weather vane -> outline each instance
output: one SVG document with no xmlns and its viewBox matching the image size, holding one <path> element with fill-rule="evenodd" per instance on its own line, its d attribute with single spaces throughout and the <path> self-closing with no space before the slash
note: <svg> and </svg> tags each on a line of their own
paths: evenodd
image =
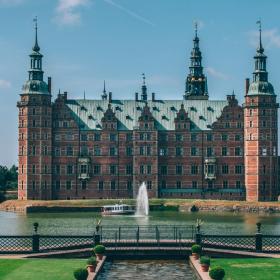
<svg viewBox="0 0 280 280">
<path fill-rule="evenodd" d="M 37 24 L 38 20 L 36 15 L 35 18 L 34 17 L 33 22 L 35 22 L 35 28 L 37 31 Z"/>
<path fill-rule="evenodd" d="M 194 21 L 195 33 L 196 37 L 197 36 L 198 24 L 198 22 L 196 21 Z"/>
<path fill-rule="evenodd" d="M 145 81 L 146 77 L 145 79 L 145 73 L 142 73 L 143 81 L 143 85 L 145 85 Z"/>
<path fill-rule="evenodd" d="M 261 19 L 260 19 L 256 22 L 259 26 L 259 31 L 261 31 L 262 27 L 261 23 Z"/>
</svg>

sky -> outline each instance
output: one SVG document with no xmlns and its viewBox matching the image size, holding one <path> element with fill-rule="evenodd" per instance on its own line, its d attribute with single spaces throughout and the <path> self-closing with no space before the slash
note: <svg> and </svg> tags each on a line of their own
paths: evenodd
<svg viewBox="0 0 280 280">
<path fill-rule="evenodd" d="M 245 78 L 252 78 L 254 56 L 257 42 L 258 30 L 256 23 L 261 17 L 263 29 L 263 43 L 268 59 L 269 79 L 278 94 L 280 87 L 279 73 L 280 51 L 280 23 L 279 19 L 280 1 L 276 0 L 226 0 L 99 0 L 0 0 L 0 158 L 0 165 L 8 165 L 17 164 L 17 119 L 18 111 L 16 106 L 22 86 L 26 80 L 29 63 L 29 55 L 34 42 L 34 17 L 38 16 L 38 37 L 43 57 L 43 68 L 45 72 L 45 81 L 51 75 L 53 83 L 53 101 L 59 90 L 68 92 L 69 98 L 82 98 L 84 90 L 88 99 L 99 99 L 103 88 L 103 80 L 106 80 L 107 91 L 113 91 L 113 98 L 134 98 L 134 93 L 141 90 L 141 73 L 146 73 L 146 82 L 150 93 L 155 92 L 157 98 L 168 99 L 182 99 L 194 33 L 194 22 L 198 22 L 198 31 L 203 59 L 204 70 L 207 76 L 210 99 L 223 99 L 234 90 L 240 104 L 243 104 Z"/>
</svg>

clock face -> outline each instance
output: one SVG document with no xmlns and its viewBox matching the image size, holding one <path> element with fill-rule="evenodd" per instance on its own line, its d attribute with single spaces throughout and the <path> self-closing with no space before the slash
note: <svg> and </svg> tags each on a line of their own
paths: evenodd
<svg viewBox="0 0 280 280">
<path fill-rule="evenodd" d="M 33 90 L 36 90 L 37 89 L 37 85 L 35 84 L 33 84 L 32 87 Z"/>
</svg>

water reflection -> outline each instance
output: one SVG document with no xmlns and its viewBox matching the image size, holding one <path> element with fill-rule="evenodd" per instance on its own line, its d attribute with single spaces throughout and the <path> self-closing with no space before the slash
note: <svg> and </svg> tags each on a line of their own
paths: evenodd
<svg viewBox="0 0 280 280">
<path fill-rule="evenodd" d="M 127 225 L 194 225 L 197 219 L 201 219 L 205 222 L 202 227 L 202 231 L 209 233 L 223 234 L 228 233 L 252 234 L 256 232 L 256 222 L 262 222 L 262 232 L 279 234 L 280 230 L 280 214 L 274 214 L 240 213 L 224 213 L 202 212 L 193 213 L 185 212 L 171 212 L 151 211 L 148 217 L 122 216 L 107 216 L 103 218 L 102 225 L 117 225 L 115 226 Z M 39 222 L 39 232 L 42 234 L 93 234 L 95 226 L 94 220 L 100 217 L 100 213 L 36 213 L 26 215 L 22 214 L 5 212 L 0 212 L 0 234 L 28 234 L 32 233 L 34 222 Z"/>
<path fill-rule="evenodd" d="M 197 279 L 194 274 L 190 267 L 186 261 L 162 260 L 131 260 L 129 261 L 125 260 L 117 261 L 106 263 L 103 271 L 98 278 L 98 280 L 107 280 L 111 279 L 122 280 L 132 279 L 149 280 L 156 280 L 154 279 L 167 280 L 173 279 L 180 280 L 193 280 Z"/>
</svg>

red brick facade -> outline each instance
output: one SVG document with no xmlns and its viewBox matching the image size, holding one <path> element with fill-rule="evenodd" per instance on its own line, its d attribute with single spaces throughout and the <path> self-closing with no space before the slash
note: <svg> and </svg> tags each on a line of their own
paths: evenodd
<svg viewBox="0 0 280 280">
<path fill-rule="evenodd" d="M 28 80 L 18 103 L 19 113 L 19 162 L 18 195 L 19 200 L 40 199 L 130 198 L 136 196 L 140 185 L 144 180 L 147 184 L 149 197 L 196 198 L 258 201 L 263 200 L 276 200 L 279 193 L 278 183 L 277 144 L 277 110 L 278 106 L 272 85 L 267 81 L 266 61 L 261 44 L 257 52 L 253 84 L 246 86 L 245 104 L 241 107 L 233 94 L 228 96 L 226 101 L 214 101 L 208 100 L 207 80 L 203 73 L 199 40 L 196 33 L 191 60 L 190 73 L 187 78 L 184 100 L 157 100 L 152 93 L 152 100 L 148 100 L 145 76 L 140 101 L 137 93 L 134 100 L 114 100 L 110 92 L 108 100 L 105 88 L 101 100 L 72 100 L 67 98 L 67 93 L 59 94 L 52 104 L 51 99 L 51 83 L 43 83 L 42 59 L 36 33 L 36 39 L 31 56 L 31 67 Z"/>
</svg>

